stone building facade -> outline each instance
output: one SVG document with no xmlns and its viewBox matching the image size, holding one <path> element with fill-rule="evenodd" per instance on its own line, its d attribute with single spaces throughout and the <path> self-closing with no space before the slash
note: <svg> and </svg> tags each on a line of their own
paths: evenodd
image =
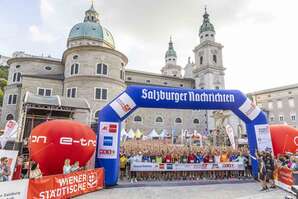
<svg viewBox="0 0 298 199">
<path fill-rule="evenodd" d="M 6 87 L 1 120 L 2 128 L 8 118 L 20 119 L 25 93 L 27 92 L 46 97 L 56 95 L 68 98 L 79 98 L 87 101 L 90 108 L 90 119 L 81 121 L 90 124 L 96 123 L 99 110 L 113 99 L 129 85 L 137 84 L 157 86 L 202 89 L 224 89 L 225 85 L 222 52 L 223 46 L 215 40 L 216 33 L 213 25 L 206 10 L 203 16 L 203 22 L 199 30 L 200 43 L 194 47 L 194 62 L 189 58 L 188 62 L 184 68 L 176 64 L 178 57 L 171 38 L 165 57 L 165 64 L 161 69 L 161 74 L 125 69 L 129 59 L 122 53 L 116 50 L 112 34 L 101 25 L 98 14 L 92 5 L 85 13 L 84 21 L 75 25 L 71 30 L 67 42 L 67 48 L 64 52 L 61 59 L 29 55 L 22 52 L 17 52 L 8 60 L 9 70 L 8 86 Z M 165 129 L 169 132 L 180 133 L 182 129 L 195 130 L 202 132 L 209 132 L 215 128 L 212 116 L 213 111 L 199 110 L 187 110 L 139 109 L 130 116 L 125 122 L 125 128 L 139 129 L 145 132 L 150 132 L 153 128 L 158 131 Z"/>
<path fill-rule="evenodd" d="M 253 99 L 254 103 L 267 112 L 268 116 L 268 120 L 270 124 L 287 124 L 295 128 L 298 128 L 298 121 L 297 117 L 298 109 L 298 84 L 289 85 L 270 89 L 263 90 L 255 92 L 248 94 Z"/>
</svg>

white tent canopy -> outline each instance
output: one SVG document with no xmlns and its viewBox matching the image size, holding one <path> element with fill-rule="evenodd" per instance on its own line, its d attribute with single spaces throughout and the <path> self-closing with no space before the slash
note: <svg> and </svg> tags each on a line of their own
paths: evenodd
<svg viewBox="0 0 298 199">
<path fill-rule="evenodd" d="M 152 139 L 153 138 L 160 138 L 160 136 L 156 131 L 154 128 L 148 135 L 148 137 Z"/>
<path fill-rule="evenodd" d="M 170 137 L 168 133 L 164 128 L 159 135 L 162 139 L 163 138 Z"/>
<path fill-rule="evenodd" d="M 124 128 L 121 130 L 121 137 L 126 136 L 128 136 L 128 134 Z"/>
<path fill-rule="evenodd" d="M 128 136 L 126 136 L 130 139 L 133 139 L 135 137 L 135 133 L 134 133 L 133 129 L 130 129 L 128 132 Z"/>
<path fill-rule="evenodd" d="M 135 137 L 136 139 L 140 139 L 142 136 L 143 134 L 138 128 L 135 133 Z"/>
</svg>

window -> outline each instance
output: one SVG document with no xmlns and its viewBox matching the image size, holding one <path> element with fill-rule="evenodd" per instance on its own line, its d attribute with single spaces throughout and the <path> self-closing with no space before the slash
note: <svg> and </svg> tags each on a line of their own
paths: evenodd
<svg viewBox="0 0 298 199">
<path fill-rule="evenodd" d="M 20 68 L 20 65 L 16 65 L 16 68 Z"/>
<path fill-rule="evenodd" d="M 139 116 L 135 116 L 134 119 L 135 122 L 142 122 L 142 118 Z"/>
<path fill-rule="evenodd" d="M 107 68 L 108 68 L 106 64 L 104 64 L 100 63 L 102 64 L 97 64 L 96 74 L 105 75 L 107 75 L 108 71 Z"/>
<path fill-rule="evenodd" d="M 271 101 L 269 102 L 268 103 L 268 109 L 271 110 L 273 109 L 273 102 Z"/>
<path fill-rule="evenodd" d="M 290 98 L 288 99 L 289 107 L 293 108 L 291 107 L 295 107 L 294 98 Z"/>
<path fill-rule="evenodd" d="M 53 69 L 49 66 L 46 66 L 45 69 L 47 70 L 51 70 Z"/>
<path fill-rule="evenodd" d="M 99 110 L 95 112 L 94 117 L 94 118 L 98 119 L 100 110 Z"/>
<path fill-rule="evenodd" d="M 215 34 L 211 34 L 211 37 L 215 36 L 213 35 Z"/>
<path fill-rule="evenodd" d="M 12 105 L 15 104 L 16 104 L 17 99 L 17 95 L 13 94 L 15 95 L 9 95 L 8 98 L 8 104 Z"/>
<path fill-rule="evenodd" d="M 19 72 L 17 72 L 13 74 L 13 82 L 20 82 L 21 78 L 21 73 Z"/>
<path fill-rule="evenodd" d="M 79 72 L 79 64 L 77 63 L 73 64 L 71 66 L 71 75 L 78 74 Z"/>
<path fill-rule="evenodd" d="M 169 83 L 165 82 L 164 81 L 164 85 L 167 85 Z"/>
<path fill-rule="evenodd" d="M 203 56 L 201 56 L 200 59 L 200 65 L 204 64 L 203 63 Z"/>
<path fill-rule="evenodd" d="M 205 37 L 208 37 L 209 35 L 210 34 L 205 34 Z"/>
<path fill-rule="evenodd" d="M 163 121 L 162 117 L 158 116 L 155 121 L 158 123 L 162 123 Z"/>
<path fill-rule="evenodd" d="M 9 120 L 13 120 L 14 118 L 15 117 L 11 114 L 8 114 L 6 118 L 7 122 Z"/>
<path fill-rule="evenodd" d="M 146 80 L 146 83 L 150 83 L 150 80 Z"/>
<path fill-rule="evenodd" d="M 220 89 L 219 86 L 216 86 L 215 89 Z"/>
<path fill-rule="evenodd" d="M 193 120 L 194 125 L 195 124 L 199 124 L 199 118 L 198 120 L 197 118 Z"/>
<path fill-rule="evenodd" d="M 77 89 L 78 88 L 67 88 L 67 97 L 70 98 L 75 98 L 76 97 Z"/>
<path fill-rule="evenodd" d="M 40 96 L 51 96 L 52 94 L 52 89 L 50 88 L 38 88 L 37 90 L 37 94 Z"/>
<path fill-rule="evenodd" d="M 217 56 L 215 55 L 213 55 L 213 62 L 216 63 L 217 63 Z"/>
<path fill-rule="evenodd" d="M 98 100 L 107 100 L 108 96 L 108 89 L 104 88 L 95 88 L 95 99 Z"/>
<path fill-rule="evenodd" d="M 175 123 L 182 123 L 182 119 L 180 118 L 176 118 L 175 121 Z"/>
<path fill-rule="evenodd" d="M 284 116 L 282 115 L 279 116 L 279 121 L 284 121 Z"/>
<path fill-rule="evenodd" d="M 124 71 L 122 70 L 120 70 L 120 79 L 124 80 Z"/>
<path fill-rule="evenodd" d="M 202 40 L 203 36 L 203 35 L 201 35 L 200 37 Z"/>
<path fill-rule="evenodd" d="M 277 108 L 281 109 L 282 107 L 282 102 L 283 101 L 279 100 L 277 102 Z"/>
<path fill-rule="evenodd" d="M 127 80 L 132 80 L 132 78 L 131 77 L 127 77 Z"/>
<path fill-rule="evenodd" d="M 291 114 L 291 119 L 292 121 L 296 121 L 296 114 Z"/>
<path fill-rule="evenodd" d="M 274 116 L 270 116 L 270 121 L 273 122 L 274 120 Z"/>
</svg>

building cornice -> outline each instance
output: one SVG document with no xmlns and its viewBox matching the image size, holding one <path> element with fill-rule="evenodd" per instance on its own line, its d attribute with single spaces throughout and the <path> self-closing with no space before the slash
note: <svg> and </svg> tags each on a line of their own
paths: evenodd
<svg viewBox="0 0 298 199">
<path fill-rule="evenodd" d="M 106 76 L 97 76 L 83 75 L 79 75 L 77 76 L 73 76 L 65 78 L 64 83 L 76 82 L 80 80 L 95 80 L 99 81 L 104 82 L 114 83 L 124 87 L 126 87 L 125 82 L 124 80 L 120 80 L 116 79 Z"/>
<path fill-rule="evenodd" d="M 219 67 L 211 66 L 207 65 L 207 66 L 200 67 L 196 67 L 193 69 L 193 73 L 205 72 L 214 71 L 218 71 L 223 72 L 227 69 L 223 67 Z"/>
<path fill-rule="evenodd" d="M 46 57 L 42 58 L 44 57 L 31 56 L 33 57 L 27 57 L 23 56 L 25 57 L 14 57 L 8 60 L 7 63 L 10 65 L 15 62 L 19 62 L 30 61 L 43 63 L 56 64 L 62 64 L 61 61 L 62 60 L 56 60 L 50 59 Z"/>
<path fill-rule="evenodd" d="M 222 44 L 215 42 L 206 40 L 206 41 L 203 42 L 198 45 L 194 48 L 193 52 L 195 52 L 199 49 L 203 48 L 207 46 L 211 46 L 216 47 L 222 49 L 224 46 Z"/>
<path fill-rule="evenodd" d="M 161 78 L 179 81 L 184 80 L 189 81 L 194 79 L 190 78 L 181 78 L 183 77 L 179 78 L 181 77 L 168 76 L 156 73 L 141 71 L 130 69 L 126 69 L 125 71 L 125 75 L 129 75 L 126 73 L 132 73 L 142 75 L 152 76 L 156 77 Z"/>
<path fill-rule="evenodd" d="M 262 90 L 253 92 L 247 93 L 247 95 L 255 95 L 266 94 L 270 93 L 275 92 L 283 91 L 291 89 L 296 89 L 298 88 L 298 84 L 291 84 L 289 85 L 278 87 L 267 89 Z"/>
<path fill-rule="evenodd" d="M 69 48 L 64 51 L 62 59 L 62 63 L 65 64 L 65 60 L 66 56 L 70 54 L 71 53 L 83 50 L 84 51 L 98 51 L 103 52 L 110 53 L 119 57 L 123 60 L 124 60 L 125 64 L 125 66 L 128 62 L 128 58 L 122 53 L 114 49 L 109 48 L 105 47 L 97 46 L 85 45 L 81 45 L 83 46 L 77 46 Z"/>
</svg>

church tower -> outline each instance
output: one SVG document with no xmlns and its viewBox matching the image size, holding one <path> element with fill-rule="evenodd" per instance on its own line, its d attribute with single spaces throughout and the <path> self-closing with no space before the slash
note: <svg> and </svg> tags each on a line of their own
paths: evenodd
<svg viewBox="0 0 298 199">
<path fill-rule="evenodd" d="M 193 70 L 193 75 L 195 79 L 195 84 L 196 88 L 201 89 L 225 89 L 224 74 L 225 68 L 223 67 L 222 56 L 222 50 L 223 46 L 219 43 L 215 42 L 215 37 L 216 33 L 213 25 L 210 21 L 206 8 L 205 7 L 205 12 L 203 16 L 203 23 L 201 26 L 199 31 L 200 43 L 193 51 L 195 55 L 195 64 Z"/>
<path fill-rule="evenodd" d="M 195 87 L 198 89 L 225 89 L 224 73 L 225 69 L 223 66 L 222 57 L 222 51 L 223 45 L 215 41 L 215 37 L 216 33 L 213 25 L 210 21 L 209 16 L 205 7 L 205 12 L 203 16 L 203 22 L 199 30 L 200 44 L 196 46 L 194 50 L 193 50 L 195 58 L 195 62 L 193 68 L 193 77 L 195 80 Z M 206 110 L 200 113 L 203 117 L 206 122 L 205 131 L 209 133 L 215 129 L 215 121 L 213 115 L 214 110 Z"/>
<path fill-rule="evenodd" d="M 165 65 L 161 70 L 162 74 L 167 76 L 182 77 L 181 70 L 182 70 L 181 66 L 177 65 L 177 55 L 175 50 L 174 49 L 173 45 L 172 38 L 170 38 L 169 47 L 168 45 L 168 50 L 166 51 L 165 58 Z"/>
</svg>

